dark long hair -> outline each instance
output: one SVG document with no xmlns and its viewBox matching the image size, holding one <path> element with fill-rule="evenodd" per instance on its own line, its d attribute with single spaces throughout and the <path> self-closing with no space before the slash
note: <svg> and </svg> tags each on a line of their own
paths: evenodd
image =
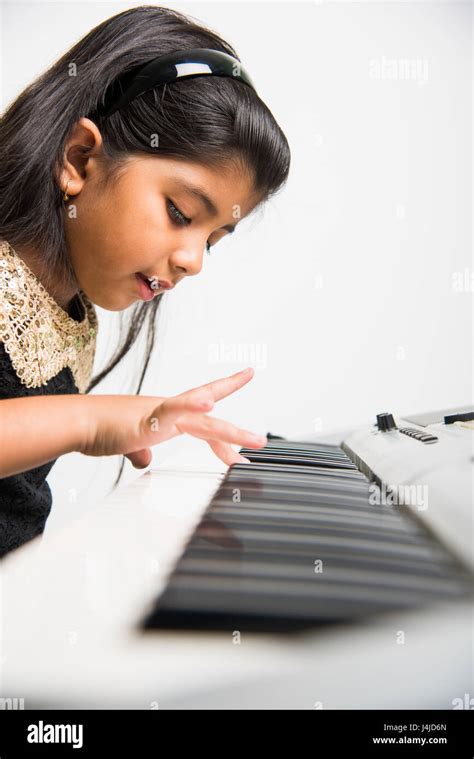
<svg viewBox="0 0 474 759">
<path fill-rule="evenodd" d="M 139 6 L 113 16 L 92 29 L 55 63 L 21 92 L 9 106 L 0 120 L 0 239 L 8 240 L 14 246 L 31 246 L 40 251 L 45 271 L 56 274 L 67 285 L 76 282 L 65 240 L 62 193 L 57 183 L 66 141 L 75 123 L 84 115 L 92 118 L 109 85 L 126 71 L 163 54 L 195 47 L 206 47 L 226 52 L 238 59 L 236 51 L 217 34 L 177 11 L 157 6 Z M 287 180 L 291 156 L 288 143 L 270 110 L 251 88 L 231 78 L 198 77 L 179 80 L 171 85 L 164 85 L 141 95 L 100 125 L 103 142 L 104 184 L 118 178 L 129 154 L 152 154 L 218 167 L 234 159 L 249 171 L 262 202 L 276 193 Z M 138 337 L 146 320 L 148 324 L 145 361 L 136 393 L 140 392 L 155 340 L 156 315 L 162 296 L 157 296 L 153 301 L 137 304 L 131 310 L 128 332 L 105 368 L 92 378 L 86 392 L 95 387 L 121 360 Z M 159 133 L 159 148 L 155 148 L 150 137 Z M 114 488 L 123 471 L 124 456 Z"/>
</svg>

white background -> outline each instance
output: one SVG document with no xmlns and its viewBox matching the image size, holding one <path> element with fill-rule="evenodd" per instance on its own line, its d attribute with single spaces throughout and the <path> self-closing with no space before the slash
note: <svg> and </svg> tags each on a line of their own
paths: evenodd
<svg viewBox="0 0 474 759">
<path fill-rule="evenodd" d="M 320 432 L 372 422 L 382 410 L 399 414 L 469 404 L 472 390 L 472 5 L 468 2 L 304 2 L 193 2 L 166 4 L 197 18 L 232 42 L 262 96 L 288 137 L 292 153 L 291 177 L 285 189 L 205 258 L 200 276 L 182 282 L 177 291 L 166 295 L 160 308 L 157 343 L 142 394 L 171 395 L 254 364 L 257 375 L 243 390 L 218 404 L 213 414 L 255 431 L 285 435 Z M 2 3 L 1 100 L 2 109 L 34 78 L 95 25 L 134 3 Z M 120 458 L 93 459 L 72 453 L 59 459 L 49 477 L 55 503 L 46 528 L 50 531 L 94 505 L 112 488 Z M 142 356 L 143 343 L 94 391 L 100 393 L 135 392 Z M 118 315 L 99 310 L 100 327 L 95 371 L 103 366 L 117 340 Z M 154 448 L 155 463 L 185 442 L 181 439 Z M 406 60 L 419 67 L 410 78 L 401 78 L 400 68 Z M 141 475 L 127 460 L 123 483 Z M 241 360 L 226 359 L 224 346 L 241 354 Z M 384 61 L 400 73 L 393 79 L 381 67 Z M 217 344 L 219 362 L 211 360 Z"/>
</svg>

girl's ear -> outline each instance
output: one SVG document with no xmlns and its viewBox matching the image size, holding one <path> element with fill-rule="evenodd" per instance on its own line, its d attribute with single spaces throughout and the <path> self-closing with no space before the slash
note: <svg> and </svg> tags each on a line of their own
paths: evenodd
<svg viewBox="0 0 474 759">
<path fill-rule="evenodd" d="M 90 158 L 101 150 L 103 142 L 101 133 L 96 124 L 91 120 L 83 116 L 73 126 L 64 147 L 61 166 L 55 172 L 55 181 L 62 192 L 64 192 L 68 180 L 75 195 L 80 191 L 87 175 L 92 169 Z"/>
</svg>

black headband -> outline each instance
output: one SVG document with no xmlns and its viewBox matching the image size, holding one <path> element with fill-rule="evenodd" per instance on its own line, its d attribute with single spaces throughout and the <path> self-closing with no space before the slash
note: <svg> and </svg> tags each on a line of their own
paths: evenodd
<svg viewBox="0 0 474 759">
<path fill-rule="evenodd" d="M 156 58 L 145 64 L 128 71 L 112 83 L 105 94 L 103 103 L 96 110 L 96 115 L 104 119 L 127 104 L 136 97 L 157 86 L 164 84 L 169 84 L 179 79 L 184 78 L 210 75 L 233 78 L 244 83 L 256 91 L 254 84 L 240 62 L 234 57 L 221 51 L 205 48 L 194 48 L 183 51 L 176 51 Z"/>
</svg>

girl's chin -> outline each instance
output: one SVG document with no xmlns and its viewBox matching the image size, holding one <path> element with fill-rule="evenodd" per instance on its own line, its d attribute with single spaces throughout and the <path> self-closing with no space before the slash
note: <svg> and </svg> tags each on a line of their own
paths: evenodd
<svg viewBox="0 0 474 759">
<path fill-rule="evenodd" d="M 96 306 L 105 310 L 113 312 L 122 311 L 129 307 L 135 303 L 140 301 L 141 299 L 132 293 L 126 293 L 126 291 L 120 295 L 118 293 L 110 294 L 102 292 L 98 293 L 91 293 L 91 296 L 88 296 L 92 303 Z"/>
<path fill-rule="evenodd" d="M 147 292 L 147 288 L 133 275 L 132 287 L 124 285 L 119 285 L 113 290 L 104 290 L 96 291 L 91 287 L 89 291 L 85 291 L 87 296 L 91 301 L 95 305 L 105 310 L 112 311 L 121 311 L 137 303 L 151 302 L 156 296 L 151 295 Z"/>
</svg>

